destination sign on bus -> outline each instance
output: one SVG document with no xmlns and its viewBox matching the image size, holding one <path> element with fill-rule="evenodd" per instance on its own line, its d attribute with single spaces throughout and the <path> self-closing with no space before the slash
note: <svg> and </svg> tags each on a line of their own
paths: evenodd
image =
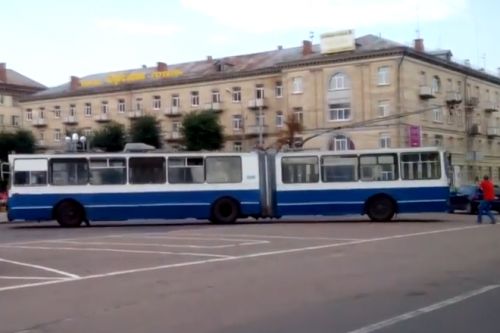
<svg viewBox="0 0 500 333">
<path fill-rule="evenodd" d="M 174 70 L 172 71 L 166 71 L 154 72 L 148 75 L 147 73 L 143 72 L 133 73 L 127 74 L 123 73 L 117 74 L 111 74 L 107 76 L 106 80 L 81 80 L 80 83 L 81 87 L 92 87 L 104 85 L 106 84 L 111 85 L 117 85 L 127 83 L 131 83 L 143 81 L 147 79 L 148 77 L 152 79 L 157 79 L 182 76 L 183 72 L 179 70 Z"/>
</svg>

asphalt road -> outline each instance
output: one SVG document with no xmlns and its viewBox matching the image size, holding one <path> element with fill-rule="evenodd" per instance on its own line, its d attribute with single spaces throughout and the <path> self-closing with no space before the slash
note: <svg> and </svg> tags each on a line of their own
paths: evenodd
<svg viewBox="0 0 500 333">
<path fill-rule="evenodd" d="M 53 333 L 161 333 L 165 332 L 186 333 L 369 333 L 500 332 L 500 319 L 497 314 L 500 307 L 500 226 L 477 226 L 469 215 L 416 215 L 395 223 L 371 224 L 357 218 L 303 223 L 249 224 L 221 227 L 205 225 L 161 224 L 92 227 L 76 229 L 61 229 L 52 224 L 26 225 L 0 225 L 0 333 Z"/>
</svg>

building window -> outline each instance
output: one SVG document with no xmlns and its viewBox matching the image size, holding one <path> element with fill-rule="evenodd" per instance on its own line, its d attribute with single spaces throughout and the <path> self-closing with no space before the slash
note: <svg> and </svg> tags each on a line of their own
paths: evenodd
<svg viewBox="0 0 500 333">
<path fill-rule="evenodd" d="M 434 76 L 432 81 L 432 85 L 431 87 L 433 92 L 439 92 L 441 89 L 441 82 L 438 76 Z"/>
<path fill-rule="evenodd" d="M 329 90 L 343 90 L 350 89 L 349 81 L 348 80 L 345 74 L 341 73 L 338 73 L 333 76 L 330 80 L 329 85 Z"/>
<path fill-rule="evenodd" d="M 54 141 L 61 141 L 62 139 L 62 135 L 61 130 L 57 129 L 55 129 L 54 132 Z"/>
<path fill-rule="evenodd" d="M 265 116 L 263 115 L 256 115 L 256 125 L 260 127 L 261 126 L 265 126 Z"/>
<path fill-rule="evenodd" d="M 435 135 L 434 138 L 434 146 L 441 147 L 439 146 L 443 146 L 444 140 L 444 139 L 442 135 Z"/>
<path fill-rule="evenodd" d="M 26 120 L 28 121 L 32 121 L 33 117 L 33 113 L 32 109 L 26 109 Z"/>
<path fill-rule="evenodd" d="M 191 93 L 191 106 L 199 106 L 199 93 L 196 91 L 192 92 Z"/>
<path fill-rule="evenodd" d="M 382 134 L 379 139 L 379 147 L 382 148 L 390 148 L 391 146 L 391 138 L 389 134 Z"/>
<path fill-rule="evenodd" d="M 83 132 L 82 130 L 84 136 L 87 138 L 88 138 L 92 137 L 93 133 L 93 130 L 89 128 L 85 129 L 83 129 Z"/>
<path fill-rule="evenodd" d="M 330 104 L 329 106 L 328 121 L 347 121 L 351 119 L 351 107 L 350 103 L 341 103 L 337 104 Z"/>
<path fill-rule="evenodd" d="M 335 151 L 342 151 L 349 150 L 349 141 L 347 137 L 343 136 L 337 136 L 333 138 L 333 147 Z"/>
<path fill-rule="evenodd" d="M 85 116 L 91 116 L 92 114 L 92 107 L 90 103 L 86 103 L 85 106 Z"/>
<path fill-rule="evenodd" d="M 126 107 L 125 100 L 123 99 L 119 99 L 118 102 L 117 106 L 118 112 L 119 113 L 124 113 L 126 111 Z"/>
<path fill-rule="evenodd" d="M 220 96 L 220 92 L 217 90 L 213 90 L 212 93 L 212 103 L 220 103 L 221 99 Z"/>
<path fill-rule="evenodd" d="M 427 81 L 426 74 L 424 71 L 421 71 L 420 74 L 420 79 L 419 77 L 420 85 L 421 86 L 425 86 L 427 85 Z"/>
<path fill-rule="evenodd" d="M 156 110 L 160 110 L 161 108 L 161 97 L 159 96 L 154 96 L 153 99 L 153 109 Z"/>
<path fill-rule="evenodd" d="M 442 122 L 442 110 L 441 106 L 435 105 L 433 111 L 433 121 L 436 122 Z"/>
<path fill-rule="evenodd" d="M 76 116 L 76 105 L 72 104 L 71 106 L 70 104 L 69 112 L 69 116 Z"/>
<path fill-rule="evenodd" d="M 257 86 L 256 84 L 255 97 L 257 99 L 264 99 L 265 96 L 264 91 L 264 85 L 260 84 L 258 84 Z"/>
<path fill-rule="evenodd" d="M 301 93 L 303 92 L 303 84 L 302 77 L 296 77 L 292 79 L 292 84 L 293 90 L 292 90 L 294 94 Z"/>
<path fill-rule="evenodd" d="M 108 114 L 109 109 L 108 102 L 106 101 L 102 101 L 101 104 L 101 114 Z"/>
<path fill-rule="evenodd" d="M 297 107 L 293 108 L 293 113 L 295 120 L 301 124 L 305 123 L 304 122 L 304 117 L 303 108 L 301 107 Z"/>
<path fill-rule="evenodd" d="M 379 101 L 378 106 L 378 112 L 380 117 L 386 117 L 390 115 L 389 101 L 387 100 L 382 100 L 384 101 Z"/>
<path fill-rule="evenodd" d="M 232 101 L 235 103 L 240 103 L 241 101 L 241 88 L 239 87 L 233 87 L 232 90 Z"/>
<path fill-rule="evenodd" d="M 281 111 L 277 111 L 276 116 L 276 126 L 278 127 L 282 127 L 284 124 L 284 119 L 283 112 Z"/>
<path fill-rule="evenodd" d="M 59 106 L 55 106 L 54 109 L 54 117 L 56 118 L 60 118 L 61 116 L 61 110 Z"/>
<path fill-rule="evenodd" d="M 135 101 L 135 106 L 137 111 L 143 110 L 142 109 L 142 98 L 136 98 Z"/>
<path fill-rule="evenodd" d="M 447 91 L 451 91 L 449 92 L 453 91 L 453 81 L 451 79 L 447 79 Z"/>
<path fill-rule="evenodd" d="M 380 67 L 378 70 L 378 85 L 389 85 L 390 83 L 389 71 L 389 67 Z"/>
<path fill-rule="evenodd" d="M 233 145 L 233 151 L 237 152 L 241 152 L 242 150 L 242 143 L 240 142 L 234 142 Z"/>
<path fill-rule="evenodd" d="M 14 127 L 19 127 L 20 125 L 20 117 L 18 116 L 12 116 L 11 121 L 11 125 Z"/>
<path fill-rule="evenodd" d="M 39 137 L 41 141 L 45 140 L 45 131 L 40 131 L 39 136 Z"/>
<path fill-rule="evenodd" d="M 283 96 L 283 89 L 282 82 L 278 81 L 279 82 L 276 82 L 275 90 L 275 94 L 276 98 L 282 98 Z"/>
<path fill-rule="evenodd" d="M 40 108 L 39 111 L 38 118 L 41 119 L 45 119 L 45 110 L 44 108 Z"/>
<path fill-rule="evenodd" d="M 0 125 L 3 125 L 4 123 L 4 116 L 2 115 L 0 115 Z"/>
<path fill-rule="evenodd" d="M 243 120 L 242 115 L 233 115 L 232 125 L 234 130 L 241 130 L 243 127 Z"/>
<path fill-rule="evenodd" d="M 174 107 L 179 107 L 180 105 L 180 98 L 178 94 L 173 94 L 171 100 L 171 106 Z"/>
<path fill-rule="evenodd" d="M 181 123 L 177 121 L 172 123 L 172 131 L 176 133 L 180 133 L 181 125 Z"/>
</svg>

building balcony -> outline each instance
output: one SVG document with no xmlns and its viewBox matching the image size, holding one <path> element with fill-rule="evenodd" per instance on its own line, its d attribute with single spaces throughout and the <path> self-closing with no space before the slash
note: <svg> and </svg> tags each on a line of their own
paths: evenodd
<svg viewBox="0 0 500 333">
<path fill-rule="evenodd" d="M 252 126 L 248 126 L 245 132 L 245 134 L 252 136 L 256 136 L 260 135 L 260 131 L 262 130 L 262 134 L 266 136 L 269 132 L 268 126 L 266 125 L 261 126 L 257 125 L 250 125 Z"/>
<path fill-rule="evenodd" d="M 479 99 L 476 97 L 470 97 L 466 99 L 465 103 L 466 107 L 470 110 L 472 110 L 477 107 L 479 103 Z"/>
<path fill-rule="evenodd" d="M 109 114 L 100 114 L 98 115 L 94 115 L 93 119 L 97 122 L 109 122 L 111 120 Z"/>
<path fill-rule="evenodd" d="M 169 117 L 173 117 L 180 116 L 181 114 L 180 108 L 177 106 L 171 106 L 173 107 L 169 107 L 165 108 L 164 112 L 165 116 Z"/>
<path fill-rule="evenodd" d="M 481 125 L 473 123 L 473 124 L 470 125 L 469 130 L 469 134 L 472 135 L 481 135 L 482 133 L 481 129 Z"/>
<path fill-rule="evenodd" d="M 78 124 L 77 118 L 74 116 L 65 116 L 63 120 L 63 124 L 70 125 L 74 125 Z"/>
<path fill-rule="evenodd" d="M 419 97 L 423 100 L 427 100 L 436 98 L 436 95 L 434 89 L 430 86 L 420 86 L 420 88 Z"/>
<path fill-rule="evenodd" d="M 33 118 L 32 121 L 32 126 L 37 127 L 43 127 L 47 126 L 47 122 L 45 118 Z"/>
<path fill-rule="evenodd" d="M 129 111 L 128 114 L 128 118 L 131 119 L 136 119 L 142 117 L 146 115 L 146 112 L 143 110 L 136 110 L 132 111 Z"/>
<path fill-rule="evenodd" d="M 451 103 L 458 104 L 462 102 L 462 97 L 460 93 L 450 91 L 446 93 L 446 102 Z"/>
<path fill-rule="evenodd" d="M 485 107 L 485 111 L 488 112 L 498 112 L 500 108 L 500 105 L 496 103 L 488 102 L 487 102 Z"/>
<path fill-rule="evenodd" d="M 213 102 L 211 103 L 205 103 L 204 108 L 204 110 L 210 110 L 216 112 L 221 112 L 222 110 L 222 108 L 221 103 L 217 103 Z"/>
<path fill-rule="evenodd" d="M 259 98 L 261 99 L 253 99 L 248 101 L 248 108 L 252 110 L 265 109 L 268 107 L 267 102 L 268 101 L 264 98 Z"/>
<path fill-rule="evenodd" d="M 182 134 L 178 131 L 171 131 L 173 132 L 169 132 L 165 133 L 165 139 L 168 140 L 178 140 L 182 138 Z"/>
<path fill-rule="evenodd" d="M 493 126 L 489 126 L 487 130 L 487 135 L 489 138 L 500 137 L 500 128 Z"/>
</svg>

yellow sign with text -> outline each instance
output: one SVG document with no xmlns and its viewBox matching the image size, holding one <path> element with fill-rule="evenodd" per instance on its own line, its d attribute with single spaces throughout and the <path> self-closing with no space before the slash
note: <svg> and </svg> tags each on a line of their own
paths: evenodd
<svg viewBox="0 0 500 333">
<path fill-rule="evenodd" d="M 101 86 L 105 84 L 113 85 L 117 85 L 127 83 L 131 83 L 143 81 L 147 79 L 148 75 L 144 72 L 138 72 L 140 73 L 120 74 L 109 74 L 105 81 L 101 80 L 80 80 L 80 87 L 90 87 Z M 183 72 L 179 70 L 174 70 L 172 71 L 168 71 L 154 72 L 149 75 L 149 78 L 154 79 L 159 79 L 166 78 L 182 76 Z"/>
</svg>

